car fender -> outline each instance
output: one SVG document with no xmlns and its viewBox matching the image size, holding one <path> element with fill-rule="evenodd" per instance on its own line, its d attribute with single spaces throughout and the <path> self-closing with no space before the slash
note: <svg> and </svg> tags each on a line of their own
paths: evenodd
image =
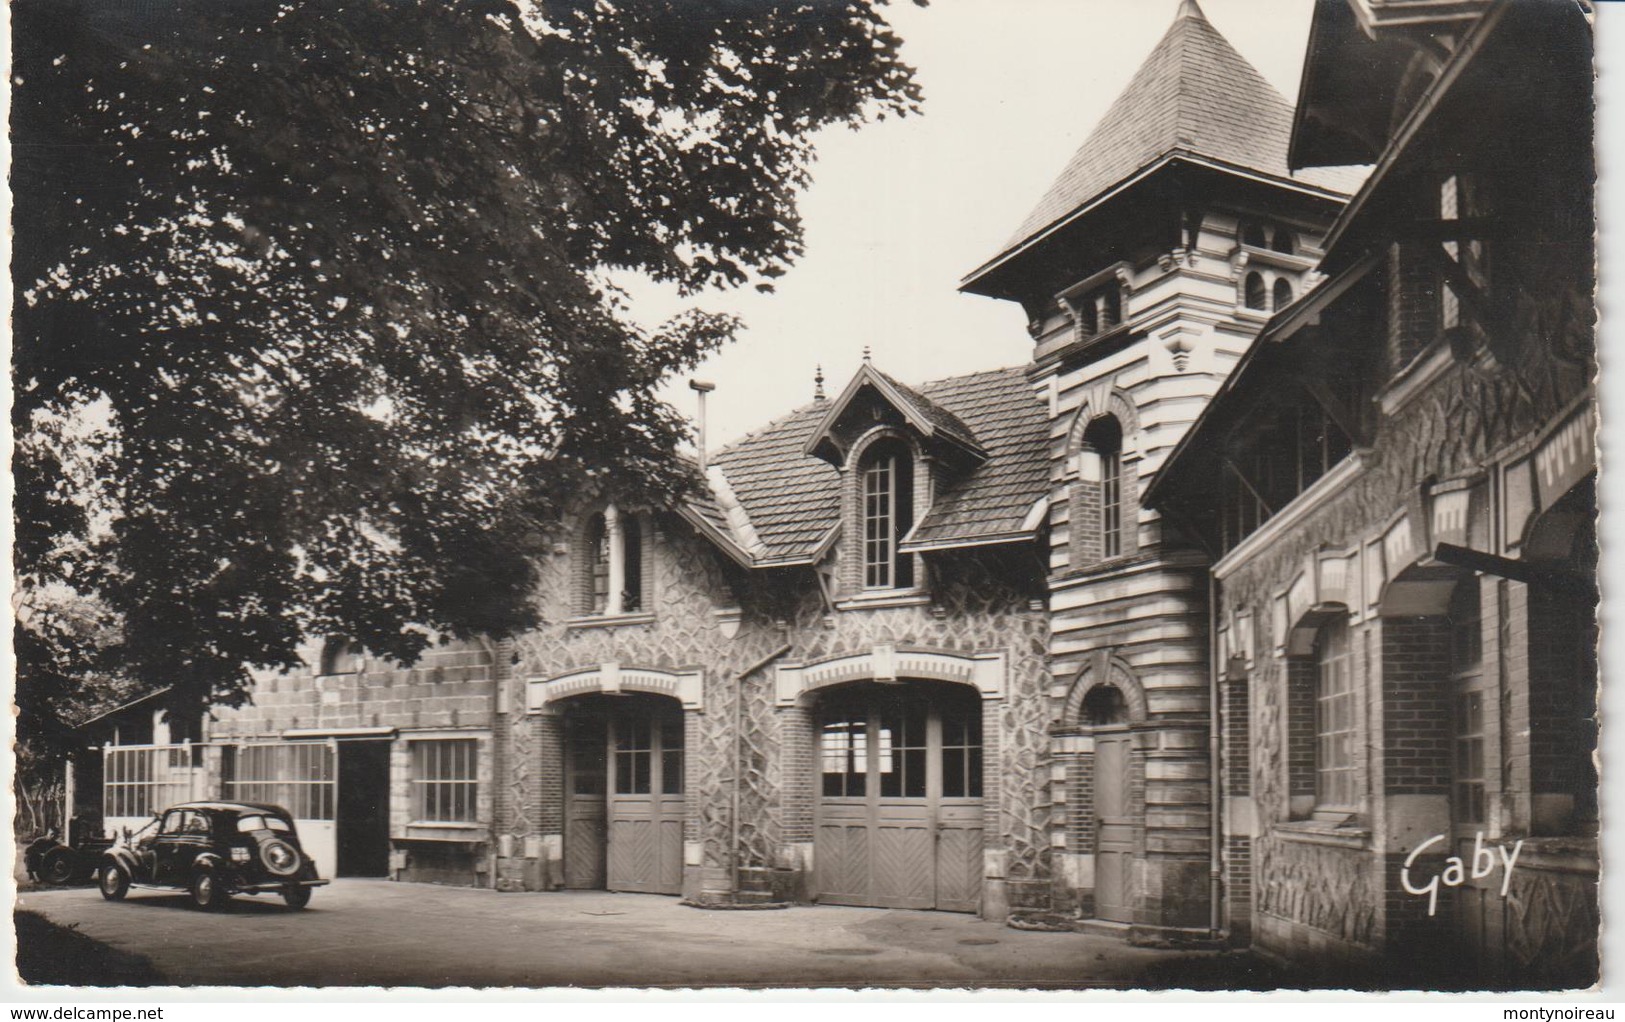
<svg viewBox="0 0 1625 1022">
<path fill-rule="evenodd" d="M 222 876 L 226 875 L 229 871 L 229 865 L 224 857 L 213 851 L 206 851 L 197 855 L 193 861 L 192 866 L 193 872 L 206 871 L 212 871 Z"/>
<path fill-rule="evenodd" d="M 108 865 L 117 865 L 124 869 L 133 882 L 142 882 L 143 878 L 139 866 L 139 860 L 130 848 L 120 845 L 109 849 L 102 855 L 98 870 Z"/>
</svg>

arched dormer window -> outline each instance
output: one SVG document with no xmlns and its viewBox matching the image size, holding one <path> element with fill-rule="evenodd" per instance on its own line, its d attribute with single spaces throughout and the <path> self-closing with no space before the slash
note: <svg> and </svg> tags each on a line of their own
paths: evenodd
<svg viewBox="0 0 1625 1022">
<path fill-rule="evenodd" d="M 859 466 L 862 537 L 861 559 L 863 588 L 867 590 L 906 588 L 914 585 L 913 557 L 898 553 L 899 542 L 913 526 L 914 483 L 912 453 L 902 441 L 888 439 L 876 442 L 865 453 Z"/>
<path fill-rule="evenodd" d="M 1295 254 L 1296 247 L 1295 236 L 1290 230 L 1283 228 L 1277 228 L 1273 238 L 1272 249 L 1277 252 L 1288 255 Z"/>
<path fill-rule="evenodd" d="M 1266 287 L 1262 275 L 1256 271 L 1247 273 L 1244 286 L 1244 304 L 1248 309 L 1266 310 L 1267 294 Z"/>
<path fill-rule="evenodd" d="M 1293 291 L 1290 281 L 1284 278 L 1276 278 L 1273 287 L 1273 310 L 1278 312 L 1290 305 L 1293 300 Z"/>
<path fill-rule="evenodd" d="M 1116 416 L 1106 415 L 1092 421 L 1082 437 L 1086 454 L 1092 457 L 1098 474 L 1099 490 L 1099 546 L 1101 559 L 1107 559 L 1119 556 L 1123 553 L 1122 430 Z"/>
<path fill-rule="evenodd" d="M 1244 225 L 1241 234 L 1241 240 L 1244 245 L 1262 249 L 1268 247 L 1268 241 L 1265 230 L 1261 224 L 1253 222 Z"/>
<path fill-rule="evenodd" d="M 584 616 L 616 616 L 646 612 L 647 597 L 644 572 L 645 528 L 641 516 L 621 511 L 612 504 L 588 516 L 577 544 L 577 614 Z"/>
</svg>

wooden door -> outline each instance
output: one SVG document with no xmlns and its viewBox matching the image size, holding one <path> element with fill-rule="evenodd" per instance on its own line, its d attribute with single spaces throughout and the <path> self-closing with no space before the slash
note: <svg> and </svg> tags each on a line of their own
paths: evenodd
<svg viewBox="0 0 1625 1022">
<path fill-rule="evenodd" d="M 1100 919 L 1121 922 L 1133 922 L 1132 874 L 1134 851 L 1131 787 L 1132 737 L 1127 733 L 1097 733 L 1095 739 L 1095 801 L 1097 824 L 1095 914 Z"/>
<path fill-rule="evenodd" d="M 573 708 L 565 717 L 565 757 L 564 886 L 569 889 L 603 889 L 606 881 L 607 776 L 606 745 L 608 721 L 605 715 L 586 708 Z"/>
<path fill-rule="evenodd" d="M 822 709 L 818 743 L 822 787 L 817 815 L 814 862 L 819 901 L 831 904 L 975 911 L 979 906 L 982 870 L 981 742 L 979 697 L 974 691 L 943 688 L 863 686 L 830 698 Z"/>
<path fill-rule="evenodd" d="M 676 894 L 681 893 L 684 804 L 683 715 L 679 707 L 666 701 L 638 700 L 629 702 L 610 716 L 609 742 L 612 753 L 609 764 L 607 888 L 613 891 Z"/>
</svg>

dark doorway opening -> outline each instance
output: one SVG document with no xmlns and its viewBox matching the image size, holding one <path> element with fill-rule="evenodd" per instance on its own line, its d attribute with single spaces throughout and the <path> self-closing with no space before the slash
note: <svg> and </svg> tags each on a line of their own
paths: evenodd
<svg viewBox="0 0 1625 1022">
<path fill-rule="evenodd" d="M 389 875 L 389 849 L 388 788 L 390 742 L 378 740 L 339 741 L 336 837 L 336 876 L 380 877 Z"/>
</svg>

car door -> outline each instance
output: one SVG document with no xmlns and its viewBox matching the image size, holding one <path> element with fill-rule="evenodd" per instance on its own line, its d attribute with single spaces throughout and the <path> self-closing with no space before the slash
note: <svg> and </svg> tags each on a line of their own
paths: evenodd
<svg viewBox="0 0 1625 1022">
<path fill-rule="evenodd" d="M 156 869 L 155 882 L 169 885 L 184 886 L 190 882 L 191 865 L 198 855 L 210 847 L 210 829 L 208 815 L 194 810 L 172 810 L 166 816 L 156 842 Z"/>
</svg>

